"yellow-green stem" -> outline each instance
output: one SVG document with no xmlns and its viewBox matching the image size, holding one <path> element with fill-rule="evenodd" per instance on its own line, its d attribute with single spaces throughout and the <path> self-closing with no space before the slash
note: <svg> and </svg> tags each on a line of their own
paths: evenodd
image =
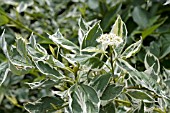
<svg viewBox="0 0 170 113">
<path fill-rule="evenodd" d="M 111 60 L 110 58 L 111 62 L 112 74 L 113 76 L 114 74 L 114 69 L 113 62 L 114 64 L 113 59 L 113 51 L 112 53 L 113 50 L 111 46 L 109 46 L 110 48 L 111 56 L 110 54 Z"/>
<path fill-rule="evenodd" d="M 116 99 L 114 99 L 115 102 L 123 104 L 129 107 L 131 106 L 131 103 L 128 101 Z"/>
<path fill-rule="evenodd" d="M 10 19 L 8 20 L 14 23 L 14 24 L 25 29 L 26 30 L 31 33 L 33 33 L 39 37 L 43 39 L 47 39 L 45 37 L 34 31 L 27 27 L 21 23 L 13 19 L 6 14 L 2 11 L 0 9 L 0 14 L 1 14 L 7 18 Z"/>
</svg>

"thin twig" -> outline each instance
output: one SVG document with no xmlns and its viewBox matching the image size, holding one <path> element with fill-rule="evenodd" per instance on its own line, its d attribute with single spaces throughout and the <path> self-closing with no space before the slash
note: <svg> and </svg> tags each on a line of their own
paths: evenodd
<svg viewBox="0 0 170 113">
<path fill-rule="evenodd" d="M 115 102 L 124 104 L 125 105 L 129 107 L 131 106 L 131 103 L 128 101 L 116 99 L 114 99 Z"/>
<path fill-rule="evenodd" d="M 46 40 L 48 39 L 38 33 L 34 31 L 22 24 L 22 23 L 15 20 L 10 17 L 4 12 L 1 10 L 0 9 L 0 14 L 1 14 L 7 18 L 16 25 L 23 28 L 31 33 L 33 33 L 39 37 L 43 39 L 47 39 Z"/>
</svg>

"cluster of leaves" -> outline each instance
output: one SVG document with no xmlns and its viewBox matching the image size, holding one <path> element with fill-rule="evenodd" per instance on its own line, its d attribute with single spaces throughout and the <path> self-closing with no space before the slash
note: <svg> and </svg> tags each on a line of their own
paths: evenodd
<svg viewBox="0 0 170 113">
<path fill-rule="evenodd" d="M 63 1 L 33 0 L 24 1 L 12 0 L 4 1 L 0 3 L 2 9 L 0 9 L 0 22 L 2 34 L 0 38 L 0 46 L 1 50 L 0 59 L 0 103 L 3 107 L 0 107 L 0 112 L 24 112 L 25 110 L 32 113 L 51 112 L 92 113 L 102 113 L 121 112 L 137 113 L 152 112 L 165 113 L 170 111 L 170 91 L 170 70 L 170 66 L 168 62 L 170 59 L 169 55 L 170 51 L 169 39 L 170 33 L 168 26 L 170 21 L 168 17 L 169 1 L 147 0 L 149 1 L 124 0 L 120 1 L 100 0 L 96 1 L 88 0 L 67 0 Z M 101 44 L 97 43 L 96 39 L 101 35 L 110 32 L 122 37 L 124 41 L 117 47 L 105 47 Z M 87 23 L 78 15 L 82 15 L 87 20 L 93 20 Z M 55 34 L 51 35 L 54 30 L 58 31 Z M 126 26 L 129 32 L 127 36 Z M 28 32 L 33 33 L 31 36 Z M 112 30 L 109 29 L 113 25 Z M 76 24 L 79 17 L 78 24 Z M 15 31 L 17 33 L 14 37 Z"/>
</svg>

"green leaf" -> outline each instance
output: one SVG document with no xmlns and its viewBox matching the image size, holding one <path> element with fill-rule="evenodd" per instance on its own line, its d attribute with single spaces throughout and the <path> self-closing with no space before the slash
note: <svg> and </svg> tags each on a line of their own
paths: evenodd
<svg viewBox="0 0 170 113">
<path fill-rule="evenodd" d="M 146 37 L 152 33 L 165 22 L 167 18 L 163 18 L 165 19 L 159 23 L 148 28 L 143 31 L 142 32 L 142 38 L 145 39 L 145 37 Z"/>
<path fill-rule="evenodd" d="M 22 0 L 24 1 L 20 0 L 9 0 L 5 1 L 2 1 L 6 4 L 15 6 L 22 2 L 23 2 L 29 6 L 33 5 L 34 1 L 33 3 L 33 0 Z"/>
<path fill-rule="evenodd" d="M 22 48 L 23 49 L 19 49 L 20 53 L 18 52 L 16 47 L 14 46 L 11 47 L 10 51 L 8 51 L 7 47 L 7 43 L 5 39 L 5 37 L 3 37 L 4 31 L 0 39 L 0 45 L 4 53 L 8 59 L 9 61 L 9 67 L 12 72 L 13 73 L 17 75 L 22 75 L 27 73 L 33 68 L 35 68 L 32 65 L 32 63 L 28 57 L 26 56 L 22 57 L 24 56 L 20 56 L 27 53 L 26 52 L 24 49 L 23 48 L 25 48 L 25 46 L 22 46 Z M 23 45 L 21 43 L 19 44 Z M 23 53 L 21 52 L 25 52 L 25 53 Z"/>
<path fill-rule="evenodd" d="M 147 16 L 147 12 L 143 9 L 138 6 L 136 6 L 133 11 L 132 13 L 132 17 L 134 21 L 135 22 L 142 28 L 146 28 L 148 26 L 149 20 Z"/>
<path fill-rule="evenodd" d="M 111 102 L 109 103 L 101 108 L 100 107 L 100 112 L 98 113 L 116 113 L 116 106 L 112 103 Z"/>
<path fill-rule="evenodd" d="M 24 12 L 27 8 L 28 7 L 27 4 L 25 4 L 22 0 L 22 3 L 21 1 L 16 9 L 19 13 Z"/>
<path fill-rule="evenodd" d="M 59 69 L 59 68 L 64 70 L 66 70 L 70 72 L 73 72 L 73 70 L 70 68 L 66 66 L 65 65 L 65 64 L 54 58 L 52 55 L 49 55 L 45 57 L 45 59 L 48 64 L 50 64 L 53 67 L 57 69 Z M 65 57 L 62 57 L 65 58 Z M 75 63 L 75 62 L 74 62 Z M 76 64 L 75 65 L 76 65 Z"/>
<path fill-rule="evenodd" d="M 77 63 L 79 63 L 79 64 L 84 61 L 87 60 L 93 56 L 89 55 L 82 55 L 68 54 L 63 54 L 65 55 L 61 54 L 60 55 L 70 63 L 75 66 L 77 66 Z"/>
<path fill-rule="evenodd" d="M 42 59 L 47 55 L 43 53 L 42 53 L 37 50 L 36 50 L 29 45 L 27 45 L 27 49 L 29 56 L 33 57 L 32 58 Z"/>
<path fill-rule="evenodd" d="M 149 51 L 153 54 L 158 58 L 160 57 L 160 51 L 161 47 L 160 49 L 161 45 L 159 42 L 157 42 L 154 41 L 150 43 L 149 47 Z"/>
<path fill-rule="evenodd" d="M 148 28 L 143 31 L 142 32 L 142 36 L 144 40 L 145 38 L 146 37 L 152 33 L 154 32 L 152 31 L 154 31 L 162 24 L 157 24 Z"/>
<path fill-rule="evenodd" d="M 79 22 L 78 23 L 80 28 L 84 33 L 88 31 L 90 27 L 88 24 L 88 22 L 87 24 L 81 16 L 79 19 Z"/>
<path fill-rule="evenodd" d="M 0 15 L 0 26 L 7 24 L 9 21 L 7 17 L 2 15 Z"/>
<path fill-rule="evenodd" d="M 0 54 L 0 62 L 2 62 L 6 60 L 6 58 L 4 54 Z"/>
<path fill-rule="evenodd" d="M 99 69 L 104 65 L 104 61 L 103 63 L 99 58 L 95 57 L 90 57 L 92 58 L 89 58 L 85 60 L 80 62 L 80 64 L 85 65 L 87 68 L 92 69 Z"/>
<path fill-rule="evenodd" d="M 170 79 L 170 70 L 165 68 L 163 68 L 163 75 L 165 78 L 165 80 Z"/>
<path fill-rule="evenodd" d="M 134 109 L 136 110 L 132 113 L 145 113 L 144 108 L 144 102 L 142 101 L 141 100 L 140 105 L 140 106 L 136 108 L 138 109 Z"/>
<path fill-rule="evenodd" d="M 146 56 L 145 54 L 144 64 L 146 69 L 148 69 L 153 66 L 154 72 L 157 74 L 161 73 L 160 72 L 160 66 L 159 59 L 151 53 L 149 52 L 147 52 Z"/>
<path fill-rule="evenodd" d="M 94 57 L 88 54 L 78 55 L 73 55 L 69 54 L 69 55 L 66 56 L 71 59 L 75 62 L 82 62 L 89 59 L 89 58 Z"/>
<path fill-rule="evenodd" d="M 88 0 L 87 4 L 89 7 L 90 8 L 94 10 L 98 8 L 99 7 L 99 3 L 98 2 L 100 1 L 94 1 L 96 0 L 92 1 L 94 0 Z"/>
<path fill-rule="evenodd" d="M 129 71 L 135 71 L 136 69 L 130 65 L 127 61 L 124 60 L 119 58 L 117 62 L 117 64 L 122 70 L 126 72 Z"/>
<path fill-rule="evenodd" d="M 78 33 L 78 40 L 80 47 L 80 51 L 82 48 L 83 41 L 85 37 L 85 34 L 83 30 L 80 29 L 82 28 L 79 28 Z"/>
<path fill-rule="evenodd" d="M 53 86 L 58 84 L 59 83 L 53 80 L 47 79 L 39 82 L 27 83 L 25 83 L 29 85 L 31 89 L 45 88 L 45 89 L 53 87 Z"/>
<path fill-rule="evenodd" d="M 74 53 L 79 53 L 79 47 L 75 44 L 67 39 L 63 37 L 59 30 L 54 34 L 53 35 L 49 35 L 49 37 L 55 44 L 60 46 Z"/>
<path fill-rule="evenodd" d="M 161 89 L 162 89 L 160 85 L 159 85 L 155 79 L 154 79 L 149 75 L 143 72 L 133 71 L 129 71 L 127 72 L 131 75 L 129 76 L 132 77 L 134 79 L 135 83 L 135 85 L 139 85 L 150 90 L 151 91 L 155 92 L 157 95 L 162 95 L 163 93 Z"/>
<path fill-rule="evenodd" d="M 7 77 L 9 72 L 10 71 L 8 67 L 8 63 L 6 62 L 4 62 L 0 64 L 0 88 L 2 84 L 3 84 Z"/>
<path fill-rule="evenodd" d="M 48 63 L 44 61 L 38 60 L 40 61 L 34 61 L 35 64 L 39 71 L 44 74 L 48 76 L 46 77 L 58 78 L 56 79 L 61 78 L 64 76 L 62 75 L 54 68 Z"/>
<path fill-rule="evenodd" d="M 24 105 L 25 108 L 28 112 L 33 113 L 50 113 L 56 111 L 53 106 L 60 107 L 64 104 L 64 101 L 59 97 L 53 97 L 45 96 L 47 97 L 42 97 L 42 98 L 34 102 L 30 102 Z"/>
<path fill-rule="evenodd" d="M 119 15 L 116 20 L 112 28 L 110 33 L 116 34 L 118 36 L 122 38 L 124 39 L 122 40 L 126 40 L 127 35 L 127 31 L 125 23 L 123 22 L 120 16 L 121 15 Z"/>
<path fill-rule="evenodd" d="M 112 26 L 110 25 L 114 23 L 112 22 L 114 22 L 119 11 L 121 10 L 122 4 L 117 4 L 117 5 L 113 7 L 107 12 L 106 11 L 103 19 L 101 23 L 101 25 L 104 31 L 110 26 Z"/>
<path fill-rule="evenodd" d="M 18 38 L 16 42 L 17 44 L 17 50 L 20 54 L 21 55 L 24 57 L 28 56 L 27 55 L 26 44 L 25 40 L 21 37 L 19 38 Z"/>
<path fill-rule="evenodd" d="M 160 20 L 160 15 L 156 15 L 155 17 L 155 15 L 149 19 L 149 26 L 153 26 L 154 23 L 158 22 L 159 18 Z M 166 20 L 166 16 L 164 19 Z M 153 7 L 152 11 L 153 9 L 154 9 Z M 150 12 L 152 13 L 154 12 Z M 155 5 L 155 7 L 156 7 L 156 6 Z M 155 11 L 156 11 L 156 10 L 155 9 Z M 152 15 L 153 15 L 154 14 L 152 14 Z"/>
<path fill-rule="evenodd" d="M 29 44 L 27 44 L 27 48 L 26 46 L 29 55 L 33 58 L 41 59 L 45 59 L 43 58 L 46 57 L 48 55 L 46 49 L 42 47 L 42 46 L 37 43 L 35 37 L 34 38 L 33 33 L 30 37 L 29 42 Z"/>
<path fill-rule="evenodd" d="M 100 26 L 99 22 L 96 22 L 98 23 L 94 23 L 96 24 L 92 26 L 87 33 L 83 41 L 82 48 L 83 49 L 87 47 L 94 47 L 98 44 L 96 40 L 102 33 L 103 32 Z"/>
<path fill-rule="evenodd" d="M 9 63 L 9 67 L 12 72 L 13 73 L 17 75 L 23 75 L 29 73 L 33 68 L 34 70 L 34 67 L 32 63 L 32 62 L 28 56 L 21 56 L 25 53 L 22 54 L 21 50 L 20 53 L 21 51 L 21 55 L 17 50 L 17 48 L 14 46 L 12 46 L 9 52 L 9 58 L 8 56 Z M 19 49 L 19 51 L 20 50 L 22 49 Z"/>
<path fill-rule="evenodd" d="M 116 51 L 117 55 L 120 55 L 121 53 L 122 52 L 127 40 L 127 31 L 125 23 L 123 22 L 120 16 L 118 16 L 110 32 L 111 33 L 115 34 L 123 39 L 123 41 L 120 45 L 119 43 L 119 46 L 115 48 L 115 53 Z"/>
<path fill-rule="evenodd" d="M 0 48 L 4 51 L 2 52 L 6 55 L 7 59 L 9 57 L 7 48 L 7 44 L 6 40 L 4 36 L 5 30 L 3 30 L 3 32 L 0 37 Z"/>
<path fill-rule="evenodd" d="M 31 58 L 44 59 L 44 57 L 48 54 L 44 53 L 43 53 L 34 48 L 30 46 L 30 44 L 27 45 L 27 49 L 29 56 L 33 57 Z"/>
<path fill-rule="evenodd" d="M 23 1 L 19 1 L 19 3 L 17 3 L 18 5 L 16 8 L 16 9 L 19 13 L 24 12 L 27 8 L 28 7 L 33 5 L 34 3 L 34 1 L 32 0 L 25 0 Z"/>
<path fill-rule="evenodd" d="M 24 75 L 29 73 L 34 67 L 32 66 L 28 66 L 16 65 L 11 61 L 9 61 L 9 67 L 12 73 L 18 75 Z"/>
<path fill-rule="evenodd" d="M 102 96 L 103 92 L 106 88 L 107 87 L 111 77 L 111 74 L 109 73 L 95 77 L 92 81 L 91 79 L 90 86 L 91 86 L 95 89 L 99 97 Z"/>
<path fill-rule="evenodd" d="M 169 39 L 170 35 L 170 34 L 164 34 L 163 37 L 162 36 L 160 40 L 161 44 L 161 48 L 160 59 L 164 58 L 164 57 L 170 53 L 170 43 L 169 45 L 170 41 L 170 37 Z"/>
<path fill-rule="evenodd" d="M 88 55 L 74 55 L 68 54 L 70 55 L 62 55 L 62 57 L 66 59 L 72 64 L 76 66 L 76 63 L 78 63 L 82 65 L 83 66 L 84 66 L 89 69 L 100 69 L 104 64 L 104 62 L 102 61 L 97 57 L 92 56 L 87 54 Z"/>
<path fill-rule="evenodd" d="M 35 38 L 33 34 L 34 33 L 32 33 L 29 39 L 29 44 L 30 42 L 31 47 L 36 48 L 37 47 L 37 43 Z"/>
<path fill-rule="evenodd" d="M 82 84 L 80 85 L 75 84 L 75 85 L 70 88 L 69 91 L 69 108 L 71 112 L 72 113 L 97 113 L 99 112 L 100 102 L 99 98 L 96 92 L 92 87 L 85 85 Z"/>
<path fill-rule="evenodd" d="M 45 57 L 47 63 L 48 62 L 52 67 L 56 67 L 57 69 L 61 68 L 59 69 L 66 70 L 72 73 L 73 71 L 70 67 L 64 66 L 66 65 L 53 57 L 54 56 L 49 55 Z M 76 66 L 76 62 L 72 61 L 74 62 L 73 65 Z M 65 58 L 67 57 L 62 57 Z M 67 59 L 68 61 L 68 58 Z M 70 60 L 70 59 L 69 58 L 69 60 Z M 74 65 L 74 63 L 75 63 L 75 64 Z"/>
<path fill-rule="evenodd" d="M 11 86 L 15 85 L 19 83 L 23 80 L 24 76 L 17 76 L 12 73 L 10 69 L 9 72 L 6 74 L 8 74 L 3 84 L 1 85 L 6 87 L 5 88 L 7 87 L 5 86 Z M 13 89 L 11 87 L 7 89 L 8 91 Z M 8 93 L 10 92 L 5 92 Z M 5 69 L 5 71 L 6 71 L 6 70 Z"/>
<path fill-rule="evenodd" d="M 154 79 L 156 80 L 160 80 L 160 76 L 157 74 L 155 72 L 153 67 L 155 66 L 153 64 L 152 66 L 144 71 L 144 72 L 150 76 Z"/>
<path fill-rule="evenodd" d="M 127 93 L 131 96 L 136 99 L 138 99 L 142 100 L 146 102 L 153 102 L 154 101 L 152 97 L 143 91 L 139 90 L 135 90 L 133 91 L 128 91 Z"/>
<path fill-rule="evenodd" d="M 113 85 L 109 85 L 105 90 L 103 93 L 102 98 L 101 96 L 101 100 L 111 100 L 118 96 L 119 96 L 119 95 L 122 91 L 124 87 L 124 86 L 117 85 L 117 87 L 114 83 Z"/>
<path fill-rule="evenodd" d="M 90 29 L 90 25 L 89 27 L 88 22 L 87 24 L 81 16 L 79 19 L 78 25 L 79 25 L 78 35 L 78 39 L 80 47 L 80 51 L 82 48 L 83 41 L 86 35 L 85 35 L 88 31 Z"/>
<path fill-rule="evenodd" d="M 101 53 L 105 53 L 105 51 L 96 47 L 88 47 L 83 49 L 80 51 L 86 52 L 90 52 Z"/>
<path fill-rule="evenodd" d="M 130 45 L 130 46 L 126 48 L 124 52 L 122 53 L 122 57 L 128 59 L 126 58 L 131 58 L 129 57 L 133 56 L 138 52 L 139 52 L 140 49 L 142 45 L 142 37 L 140 40 L 135 43 Z"/>
<path fill-rule="evenodd" d="M 52 56 L 50 55 L 49 54 L 46 58 L 46 61 L 54 67 L 58 67 L 63 69 L 67 67 L 63 64 L 63 63 L 56 59 Z"/>
<path fill-rule="evenodd" d="M 170 0 L 168 0 L 163 4 L 166 5 L 170 4 Z"/>
<path fill-rule="evenodd" d="M 170 79 L 163 81 L 166 83 L 166 87 L 167 85 L 170 89 Z"/>
<path fill-rule="evenodd" d="M 24 56 L 23 58 L 22 54 L 20 54 L 15 46 L 12 46 L 9 52 L 9 59 L 14 65 L 23 66 L 32 66 L 32 62 L 28 56 Z"/>
<path fill-rule="evenodd" d="M 53 47 L 49 45 L 49 48 L 53 56 L 57 56 L 55 54 L 55 51 Z"/>
</svg>

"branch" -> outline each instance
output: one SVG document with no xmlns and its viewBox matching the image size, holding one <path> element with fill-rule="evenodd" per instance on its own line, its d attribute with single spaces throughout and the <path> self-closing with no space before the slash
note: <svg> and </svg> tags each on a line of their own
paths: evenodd
<svg viewBox="0 0 170 113">
<path fill-rule="evenodd" d="M 131 103 L 128 101 L 116 99 L 114 99 L 115 102 L 124 104 L 125 105 L 128 107 L 131 107 Z"/>
<path fill-rule="evenodd" d="M 15 20 L 10 17 L 4 12 L 1 10 L 0 9 L 0 14 L 1 14 L 7 18 L 16 25 L 22 28 L 23 28 L 31 33 L 33 33 L 39 37 L 46 40 L 48 39 L 38 33 L 32 30 L 24 25 L 20 22 Z"/>
</svg>

